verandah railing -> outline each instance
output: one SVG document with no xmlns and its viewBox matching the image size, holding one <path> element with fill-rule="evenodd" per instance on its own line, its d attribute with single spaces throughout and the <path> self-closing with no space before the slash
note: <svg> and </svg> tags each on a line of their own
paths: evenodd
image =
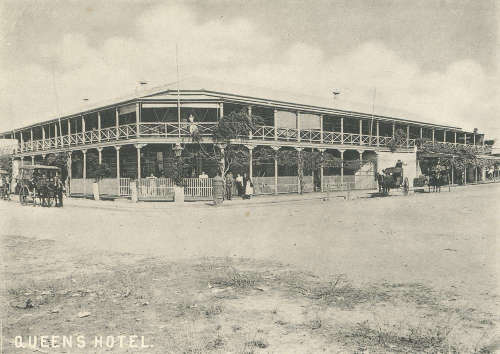
<svg viewBox="0 0 500 354">
<path fill-rule="evenodd" d="M 18 152 L 32 152 L 53 150 L 59 148 L 79 146 L 131 139 L 141 137 L 191 137 L 194 132 L 200 137 L 212 137 L 217 126 L 217 122 L 183 123 L 179 124 L 174 122 L 142 122 L 123 125 L 116 127 L 110 127 L 74 133 L 68 135 L 53 137 L 20 143 Z M 386 146 L 391 141 L 391 137 L 360 134 L 323 131 L 315 129 L 276 128 L 272 126 L 259 126 L 247 135 L 240 137 L 246 140 L 285 141 L 304 142 L 333 145 L 339 144 L 361 146 Z M 466 145 L 473 148 L 480 152 L 489 151 L 489 146 L 475 145 Z M 413 148 L 416 143 L 416 139 L 409 139 L 403 143 L 403 147 Z M 436 142 L 436 144 L 451 146 L 460 146 L 465 145 L 460 143 Z"/>
</svg>

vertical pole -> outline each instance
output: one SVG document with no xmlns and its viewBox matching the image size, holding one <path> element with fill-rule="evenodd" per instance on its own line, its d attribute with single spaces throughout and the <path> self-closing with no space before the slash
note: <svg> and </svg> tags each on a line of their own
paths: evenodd
<svg viewBox="0 0 500 354">
<path fill-rule="evenodd" d="M 97 148 L 98 152 L 98 163 L 101 164 L 102 164 L 102 152 L 103 148 L 101 147 L 99 147 Z"/>
<path fill-rule="evenodd" d="M 84 134 L 86 130 L 85 123 L 85 119 L 84 115 L 81 116 L 82 127 L 82 131 Z"/>
<path fill-rule="evenodd" d="M 138 183 L 140 183 L 141 175 L 141 146 L 140 144 L 136 144 L 137 156 L 137 179 Z"/>
<path fill-rule="evenodd" d="M 44 142 L 45 143 L 46 136 L 45 133 L 45 128 L 42 124 L 41 128 L 42 130 L 42 139 Z"/>
<path fill-rule="evenodd" d="M 420 132 L 420 139 L 423 139 L 423 129 L 421 126 L 419 130 Z"/>
<path fill-rule="evenodd" d="M 392 138 L 396 137 L 395 136 L 395 122 L 393 122 L 392 127 Z"/>
<path fill-rule="evenodd" d="M 21 129 L 20 133 L 20 137 L 21 149 L 20 148 L 21 152 L 24 150 L 24 144 L 23 133 Z"/>
<path fill-rule="evenodd" d="M 297 160 L 297 180 L 298 190 L 298 194 L 301 194 L 302 190 L 300 180 L 300 174 L 301 172 L 303 176 L 303 166 L 300 166 L 301 160 L 302 159 L 301 154 L 302 148 L 298 147 L 296 147 L 298 157 Z"/>
<path fill-rule="evenodd" d="M 443 130 L 443 142 L 446 143 L 446 130 Z"/>
<path fill-rule="evenodd" d="M 464 145 L 468 144 L 467 143 L 467 135 L 468 134 L 464 133 Z"/>
<path fill-rule="evenodd" d="M 473 136 L 473 145 L 476 145 L 476 133 L 474 133 Z"/>
<path fill-rule="evenodd" d="M 454 185 L 454 167 L 452 163 L 451 168 L 451 184 Z"/>
<path fill-rule="evenodd" d="M 136 102 L 136 136 L 139 137 L 140 135 L 140 126 L 139 124 L 141 120 L 141 106 L 140 102 Z M 179 127 L 179 135 L 180 133 L 180 125 Z"/>
<path fill-rule="evenodd" d="M 469 166 L 465 165 L 464 166 L 464 185 L 468 184 L 467 183 L 467 167 Z"/>
<path fill-rule="evenodd" d="M 341 184 L 345 183 L 344 182 L 344 156 L 343 158 L 344 152 L 346 150 L 341 149 L 343 150 L 338 150 L 340 151 L 341 159 Z"/>
<path fill-rule="evenodd" d="M 98 140 L 100 143 L 101 139 L 101 113 L 99 112 L 97 112 L 97 116 L 98 132 Z"/>
<path fill-rule="evenodd" d="M 456 146 L 457 142 L 457 132 L 454 132 L 454 143 Z"/>
<path fill-rule="evenodd" d="M 320 143 L 323 144 L 323 133 L 324 129 L 323 126 L 324 120 L 324 116 L 322 115 L 320 115 Z"/>
<path fill-rule="evenodd" d="M 344 118 L 342 117 L 340 121 L 341 125 L 341 144 L 345 143 L 344 142 Z"/>
<path fill-rule="evenodd" d="M 300 118 L 300 114 L 298 110 L 296 113 L 296 121 L 297 137 L 297 141 L 300 142 L 301 140 L 301 135 L 300 128 L 301 130 Z"/>
<path fill-rule="evenodd" d="M 116 140 L 119 140 L 119 109 L 117 106 L 115 109 L 115 124 L 116 136 Z"/>
<path fill-rule="evenodd" d="M 247 114 L 249 118 L 249 120 L 252 120 L 252 107 L 250 104 L 247 108 Z M 249 138 L 250 140 L 253 139 L 253 133 L 251 129 L 250 128 L 249 134 Z"/>
<path fill-rule="evenodd" d="M 274 140 L 277 141 L 278 139 L 278 117 L 277 112 L 278 112 L 275 108 L 274 111 L 274 118 L 273 122 L 274 126 Z"/>
<path fill-rule="evenodd" d="M 363 125 L 363 121 L 361 118 L 359 121 L 359 139 L 360 145 L 363 145 L 362 137 L 363 131 L 362 132 Z"/>
<path fill-rule="evenodd" d="M 120 146 L 115 146 L 116 152 L 116 169 L 117 187 L 117 195 L 119 196 L 121 195 L 120 182 Z"/>
<path fill-rule="evenodd" d="M 54 137 L 55 147 L 57 148 L 59 144 L 58 143 L 58 135 L 57 126 L 55 123 L 54 128 Z"/>
<path fill-rule="evenodd" d="M 248 145 L 246 146 L 249 150 L 249 178 L 252 179 L 253 175 L 253 150 L 254 146 L 252 145 Z"/>
<path fill-rule="evenodd" d="M 432 143 L 434 146 L 435 142 L 435 129 L 432 129 Z"/>
<path fill-rule="evenodd" d="M 278 195 L 278 156 L 279 146 L 272 146 L 272 148 L 274 151 L 274 194 L 277 195 Z"/>
<path fill-rule="evenodd" d="M 33 132 L 33 128 L 31 128 L 30 131 L 30 142 L 31 150 L 32 152 L 34 148 L 33 147 L 33 136 L 34 136 Z"/>
<path fill-rule="evenodd" d="M 410 134 L 410 127 L 411 126 L 407 125 L 406 134 L 406 142 L 407 148 L 409 148 Z"/>
<path fill-rule="evenodd" d="M 71 189 L 70 191 L 71 186 L 72 174 L 72 151 L 68 151 L 67 154 L 67 169 L 68 177 L 67 186 L 68 186 L 67 190 L 67 194 L 70 195 L 71 195 Z"/>
<path fill-rule="evenodd" d="M 379 127 L 379 121 L 377 121 L 376 124 L 376 142 L 377 140 L 376 145 L 379 146 L 380 146 L 380 142 Z"/>
<path fill-rule="evenodd" d="M 34 165 L 35 163 L 35 157 L 33 154 L 31 157 L 31 164 Z"/>
<path fill-rule="evenodd" d="M 220 104 L 220 108 L 219 112 L 220 114 L 219 118 L 222 118 L 224 115 L 224 105 L 222 101 Z"/>
<path fill-rule="evenodd" d="M 86 154 L 87 150 L 83 149 L 85 150 L 82 150 L 83 156 L 83 172 L 82 170 L 83 178 L 83 192 L 84 198 L 86 195 L 86 181 L 87 173 L 86 168 L 87 170 L 86 161 Z"/>
</svg>

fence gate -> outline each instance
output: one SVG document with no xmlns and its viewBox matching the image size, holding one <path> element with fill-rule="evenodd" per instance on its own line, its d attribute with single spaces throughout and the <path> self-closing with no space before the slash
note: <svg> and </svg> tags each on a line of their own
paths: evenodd
<svg viewBox="0 0 500 354">
<path fill-rule="evenodd" d="M 120 196 L 126 196 L 126 197 L 131 195 L 130 182 L 130 178 L 120 178 L 120 182 L 119 190 Z"/>
<path fill-rule="evenodd" d="M 174 181 L 169 178 L 141 178 L 137 183 L 138 200 L 165 200 L 170 201 L 174 199 Z"/>
<path fill-rule="evenodd" d="M 212 190 L 212 186 L 213 178 L 184 178 L 184 191 L 186 199 L 197 200 L 211 200 L 213 196 Z"/>
</svg>

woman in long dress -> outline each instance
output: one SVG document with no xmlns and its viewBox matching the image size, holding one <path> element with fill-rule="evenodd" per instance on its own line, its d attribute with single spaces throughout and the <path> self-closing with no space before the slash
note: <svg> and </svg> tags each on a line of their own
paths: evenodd
<svg viewBox="0 0 500 354">
<path fill-rule="evenodd" d="M 250 178 L 247 178 L 245 174 L 244 181 L 244 199 L 250 199 L 253 194 L 253 184 Z"/>
</svg>

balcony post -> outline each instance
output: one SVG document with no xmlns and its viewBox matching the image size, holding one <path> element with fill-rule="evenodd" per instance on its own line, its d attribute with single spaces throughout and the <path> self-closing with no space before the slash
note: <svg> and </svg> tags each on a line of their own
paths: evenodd
<svg viewBox="0 0 500 354">
<path fill-rule="evenodd" d="M 20 151 L 23 152 L 24 148 L 24 142 L 22 130 L 20 132 Z"/>
<path fill-rule="evenodd" d="M 141 106 L 140 102 L 136 102 L 136 136 L 139 137 L 140 135 L 140 126 L 139 124 L 141 120 Z M 180 131 L 180 125 L 179 127 L 179 133 Z"/>
<path fill-rule="evenodd" d="M 31 155 L 31 164 L 34 165 L 35 163 L 35 156 L 33 155 Z"/>
<path fill-rule="evenodd" d="M 341 125 L 341 144 L 344 144 L 344 119 L 342 116 L 340 121 Z"/>
<path fill-rule="evenodd" d="M 30 139 L 31 151 L 35 150 L 34 149 L 33 136 L 34 136 L 33 132 L 33 128 L 31 128 L 30 131 Z"/>
<path fill-rule="evenodd" d="M 279 146 L 272 146 L 272 148 L 274 151 L 274 194 L 277 195 L 278 195 L 278 152 L 280 148 Z"/>
<path fill-rule="evenodd" d="M 377 121 L 376 124 L 376 145 L 379 146 L 380 146 L 380 142 L 379 125 L 379 121 Z"/>
<path fill-rule="evenodd" d="M 362 137 L 363 131 L 362 132 L 363 125 L 363 121 L 361 118 L 359 121 L 359 139 L 360 145 L 363 145 Z"/>
<path fill-rule="evenodd" d="M 115 109 L 115 122 L 116 136 L 116 140 L 119 140 L 119 109 L 117 106 Z"/>
<path fill-rule="evenodd" d="M 55 123 L 54 128 L 54 142 L 56 149 L 58 146 L 58 139 L 57 126 Z"/>
<path fill-rule="evenodd" d="M 454 143 L 456 147 L 457 141 L 457 133 L 455 130 L 454 135 Z"/>
<path fill-rule="evenodd" d="M 446 130 L 443 130 L 443 142 L 446 143 Z"/>
<path fill-rule="evenodd" d="M 432 129 L 432 143 L 434 146 L 435 142 L 435 129 Z"/>
<path fill-rule="evenodd" d="M 99 112 L 97 112 L 97 116 L 98 132 L 98 140 L 100 143 L 101 139 L 101 113 Z"/>
<path fill-rule="evenodd" d="M 143 146 L 143 144 L 135 144 L 135 145 L 137 152 L 137 180 L 139 184 L 139 182 L 141 178 L 141 149 Z"/>
<path fill-rule="evenodd" d="M 68 146 L 72 145 L 71 144 L 71 127 L 70 118 L 68 118 L 67 125 L 67 130 L 68 142 Z"/>
<path fill-rule="evenodd" d="M 423 139 L 423 129 L 421 126 L 419 130 L 420 135 L 420 139 Z"/>
<path fill-rule="evenodd" d="M 396 137 L 395 136 L 395 122 L 393 122 L 392 125 L 392 138 Z"/>
<path fill-rule="evenodd" d="M 324 153 L 326 149 L 322 148 L 320 149 L 318 149 L 321 155 L 320 175 L 320 191 L 323 192 L 324 192 L 324 163 L 323 161 L 324 157 Z"/>
<path fill-rule="evenodd" d="M 344 182 L 344 155 L 345 149 L 339 149 L 340 154 L 341 158 L 341 184 L 345 183 Z"/>
<path fill-rule="evenodd" d="M 116 169 L 117 187 L 117 195 L 119 196 L 121 195 L 120 184 L 120 150 L 121 146 L 115 146 L 116 152 Z"/>
<path fill-rule="evenodd" d="M 245 145 L 245 146 L 249 151 L 249 178 L 252 179 L 253 175 L 253 149 L 256 147 L 253 145 Z"/>
<path fill-rule="evenodd" d="M 67 152 L 67 173 L 68 177 L 67 186 L 70 188 L 67 188 L 67 195 L 70 196 L 71 194 L 71 190 L 72 170 L 72 152 L 71 150 Z"/>
<path fill-rule="evenodd" d="M 82 128 L 82 133 L 85 133 L 86 129 L 85 124 L 85 119 L 84 115 L 81 116 Z"/>
<path fill-rule="evenodd" d="M 277 141 L 278 139 L 278 121 L 277 109 L 274 109 L 274 117 L 273 121 L 274 127 L 274 140 Z"/>
<path fill-rule="evenodd" d="M 224 105 L 222 101 L 219 105 L 219 119 L 223 117 L 224 117 Z"/>
<path fill-rule="evenodd" d="M 300 166 L 302 157 L 301 155 L 303 148 L 301 147 L 295 147 L 295 148 L 297 151 L 297 158 L 298 156 L 297 163 L 297 176 L 298 190 L 298 194 L 302 194 L 302 187 L 300 183 L 300 174 L 301 172 L 303 176 L 303 166 L 304 165 Z"/>
<path fill-rule="evenodd" d="M 247 112 L 248 118 L 250 122 L 253 122 L 252 115 L 252 107 L 253 106 L 249 105 L 247 107 Z M 253 139 L 253 133 L 251 129 L 249 130 L 249 134 L 248 136 L 250 140 Z"/>
<path fill-rule="evenodd" d="M 102 153 L 103 147 L 97 147 L 98 153 L 98 163 L 101 164 L 102 164 Z"/>
<path fill-rule="evenodd" d="M 324 131 L 323 127 L 324 117 L 323 115 L 320 115 L 320 143 L 323 144 L 323 129 Z"/>
<path fill-rule="evenodd" d="M 464 133 L 464 145 L 467 145 L 467 135 L 468 134 Z"/>
<path fill-rule="evenodd" d="M 406 134 L 406 142 L 407 148 L 409 148 L 410 134 L 410 127 L 411 126 L 407 125 Z"/>
<path fill-rule="evenodd" d="M 301 130 L 300 114 L 298 110 L 296 113 L 296 119 L 297 137 L 297 141 L 300 142 L 301 140 L 301 134 L 300 130 Z"/>
<path fill-rule="evenodd" d="M 82 150 L 83 158 L 83 169 L 82 173 L 83 181 L 83 194 L 85 198 L 86 192 L 86 179 L 87 173 L 86 168 L 87 170 L 86 161 L 86 154 L 87 150 L 85 149 Z"/>
<path fill-rule="evenodd" d="M 42 132 L 42 136 L 43 146 L 45 146 L 45 138 L 46 140 L 45 129 L 43 125 L 41 126 Z"/>
<path fill-rule="evenodd" d="M 475 147 L 476 143 L 476 133 L 474 133 L 473 136 L 473 144 Z"/>
</svg>

